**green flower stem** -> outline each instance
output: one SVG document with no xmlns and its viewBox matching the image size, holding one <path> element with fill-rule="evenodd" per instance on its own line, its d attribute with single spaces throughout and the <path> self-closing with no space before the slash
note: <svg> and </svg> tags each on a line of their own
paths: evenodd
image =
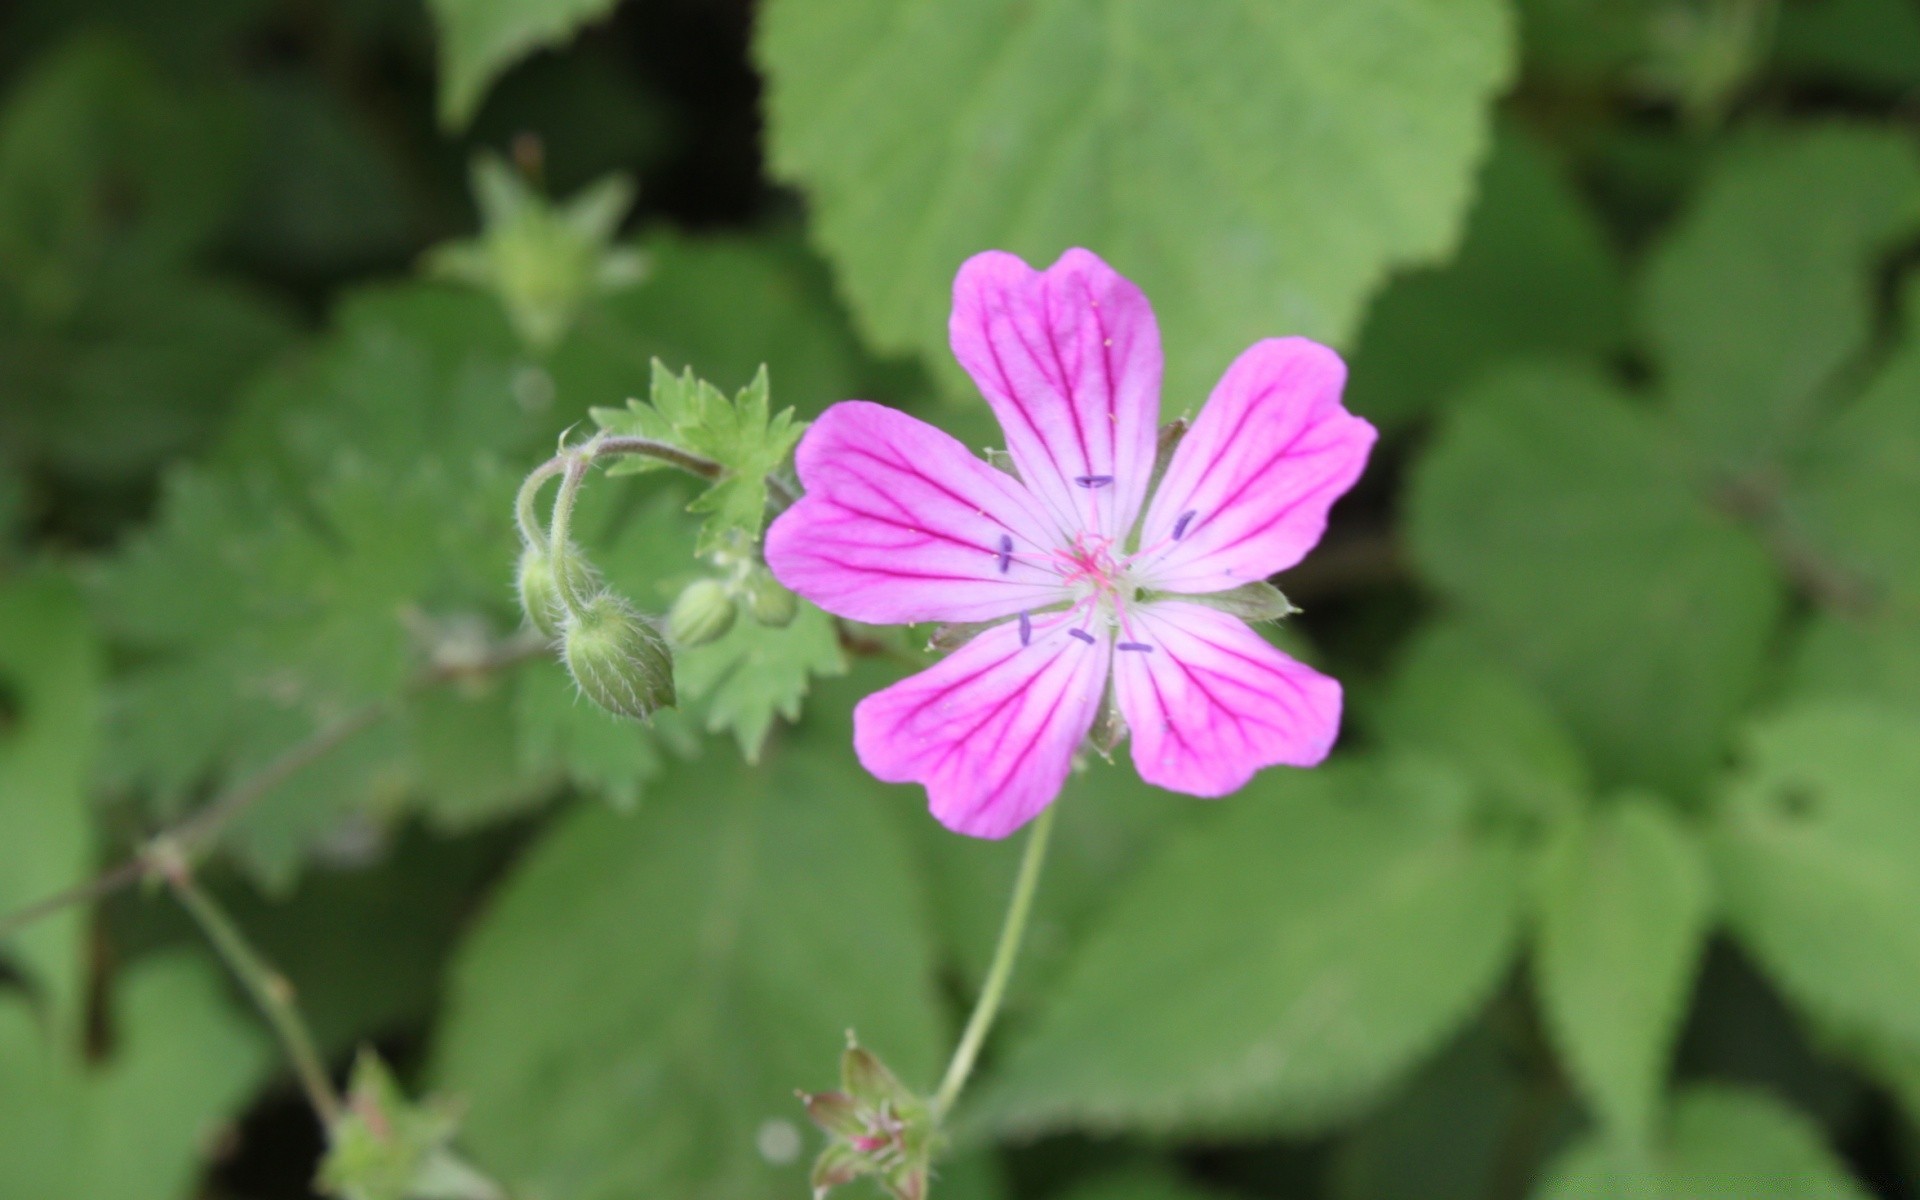
<svg viewBox="0 0 1920 1200">
<path fill-rule="evenodd" d="M 557 457 L 536 468 L 525 480 L 519 492 L 516 503 L 516 513 L 521 532 L 528 545 L 537 546 L 544 544 L 546 536 L 538 521 L 535 506 L 538 492 L 545 482 L 565 469 L 566 459 Z"/>
<path fill-rule="evenodd" d="M 302 1088 L 324 1128 L 331 1130 L 342 1113 L 343 1103 L 328 1076 L 314 1040 L 298 1010 L 290 983 L 263 959 L 217 902 L 195 882 L 183 856 L 175 853 L 167 857 L 159 873 L 258 1006 L 284 1048 Z"/>
<path fill-rule="evenodd" d="M 570 524 L 578 493 L 594 460 L 592 452 L 588 449 L 561 456 L 564 473 L 554 504 L 547 544 L 551 553 L 557 555 L 570 545 Z M 580 593 L 578 586 L 583 576 L 572 572 L 556 571 L 555 580 L 561 599 L 567 610 L 576 615 L 582 612 L 594 597 Z"/>
<path fill-rule="evenodd" d="M 990 968 L 980 995 L 933 1102 L 934 1121 L 942 1121 L 966 1084 L 979 1052 L 999 1010 L 1031 913 L 1032 904 L 1047 851 L 1057 803 L 1043 810 L 1030 831 L 1010 903 Z"/>
</svg>

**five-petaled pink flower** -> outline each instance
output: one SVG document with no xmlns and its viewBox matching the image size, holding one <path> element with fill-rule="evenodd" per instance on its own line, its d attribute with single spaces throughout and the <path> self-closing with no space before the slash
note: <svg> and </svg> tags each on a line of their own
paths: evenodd
<svg viewBox="0 0 1920 1200">
<path fill-rule="evenodd" d="M 933 667 L 868 697 L 855 708 L 855 748 L 864 767 L 884 781 L 923 783 L 935 817 L 960 833 L 998 839 L 1019 828 L 1055 799 L 1111 688 L 1141 777 L 1158 786 L 1205 797 L 1230 794 L 1266 765 L 1312 766 L 1326 757 L 1338 729 L 1342 695 L 1338 683 L 1279 652 L 1240 619 L 1194 598 L 1260 581 L 1297 563 L 1321 537 L 1330 505 L 1360 476 L 1377 432 L 1340 403 L 1346 369 L 1335 352 L 1301 337 L 1260 341 L 1234 361 L 1172 455 L 1150 504 L 1146 496 L 1156 464 L 1162 355 L 1156 321 L 1143 293 L 1090 252 L 1073 249 L 1043 273 L 1004 251 L 976 255 L 956 278 L 950 344 L 999 419 L 1018 478 L 987 464 L 942 430 L 884 406 L 854 400 L 833 405 L 810 427 L 796 453 L 805 495 L 768 530 L 765 559 L 781 583 L 834 614 L 871 624 L 997 622 Z"/>
</svg>

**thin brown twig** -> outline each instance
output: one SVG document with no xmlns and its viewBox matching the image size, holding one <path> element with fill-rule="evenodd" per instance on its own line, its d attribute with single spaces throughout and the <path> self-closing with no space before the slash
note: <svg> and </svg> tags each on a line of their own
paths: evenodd
<svg viewBox="0 0 1920 1200">
<path fill-rule="evenodd" d="M 230 788 L 173 827 L 153 837 L 126 860 L 85 881 L 0 918 L 0 942 L 44 918 L 74 905 L 94 902 L 155 876 L 167 858 L 160 850 L 190 858 L 204 852 L 225 828 L 294 776 L 390 715 L 399 701 L 431 688 L 509 668 L 549 651 L 546 641 L 536 635 L 524 634 L 498 644 L 482 655 L 433 663 L 410 679 L 397 695 L 370 702 L 333 721 Z"/>
</svg>

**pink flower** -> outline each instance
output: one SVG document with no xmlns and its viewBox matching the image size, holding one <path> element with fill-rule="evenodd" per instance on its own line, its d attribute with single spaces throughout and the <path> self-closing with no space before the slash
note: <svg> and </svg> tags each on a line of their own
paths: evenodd
<svg viewBox="0 0 1920 1200">
<path fill-rule="evenodd" d="M 832 613 L 866 623 L 997 622 L 935 666 L 868 697 L 855 708 L 855 748 L 865 768 L 884 781 L 923 783 L 935 818 L 958 832 L 995 839 L 1020 828 L 1056 797 L 1109 692 L 1129 730 L 1135 767 L 1148 783 L 1199 796 L 1225 796 L 1267 765 L 1314 766 L 1328 754 L 1338 729 L 1342 693 L 1337 682 L 1282 654 L 1241 620 L 1194 598 L 1260 581 L 1299 562 L 1321 537 L 1330 505 L 1359 477 L 1377 433 L 1340 403 L 1346 368 L 1333 350 L 1299 337 L 1260 341 L 1234 361 L 1174 453 L 1151 501 L 1163 360 L 1155 318 L 1143 293 L 1089 251 L 1074 249 L 1042 273 L 1007 252 L 981 253 L 964 264 L 955 282 L 950 344 L 1000 421 L 1019 479 L 986 463 L 941 430 L 890 408 L 856 400 L 833 405 L 808 430 L 796 453 L 805 496 L 769 528 L 765 558 L 780 582 Z"/>
</svg>

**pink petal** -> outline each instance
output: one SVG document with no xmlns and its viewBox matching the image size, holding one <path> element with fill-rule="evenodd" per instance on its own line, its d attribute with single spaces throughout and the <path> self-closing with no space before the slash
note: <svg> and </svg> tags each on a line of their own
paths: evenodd
<svg viewBox="0 0 1920 1200">
<path fill-rule="evenodd" d="M 1221 591 L 1265 578 L 1299 562 L 1321 537 L 1330 507 L 1359 477 L 1378 434 L 1368 422 L 1345 411 L 1340 398 L 1347 371 L 1335 351 L 1301 337 L 1260 341 L 1240 355 L 1224 375 L 1173 456 L 1142 527 L 1136 574 L 1153 589 L 1191 593 Z"/>
<path fill-rule="evenodd" d="M 1044 272 L 1037 272 L 1015 255 L 997 251 L 978 254 L 963 265 L 956 279 L 949 335 L 953 350 L 995 412 L 1022 477 L 1045 502 L 1063 531 L 1089 530 L 1119 541 L 1130 531 L 1142 503 L 1155 460 L 1162 358 L 1157 322 L 1143 293 L 1092 253 L 1073 248 Z"/>
<path fill-rule="evenodd" d="M 779 582 L 832 613 L 855 620 L 882 624 L 991 621 L 1057 602 L 1062 594 L 1057 572 L 1045 564 L 1060 541 L 1038 503 L 1019 481 L 972 456 L 959 441 L 929 424 L 880 405 L 851 400 L 831 406 L 804 434 L 795 460 L 806 495 L 773 523 L 766 537 L 765 560 Z"/>
<path fill-rule="evenodd" d="M 1025 824 L 1055 798 L 1067 777 L 1075 750 L 1091 728 L 1103 694 L 1112 653 L 1110 639 L 1102 633 L 1089 643 L 1068 635 L 1059 625 L 1023 644 L 1020 629 L 1011 623 L 985 631 L 937 665 L 862 700 L 854 711 L 856 753 L 867 770 L 886 782 L 925 784 L 933 815 L 951 830 L 983 838 L 1002 838 Z"/>
<path fill-rule="evenodd" d="M 1343 699 L 1338 682 L 1284 655 L 1237 618 L 1193 602 L 1164 601 L 1134 609 L 1114 665 L 1116 700 L 1127 722 L 1136 769 L 1147 782 L 1179 792 L 1216 798 L 1241 788 L 1257 770 L 1270 765 L 1312 766 L 1325 759 L 1337 735 Z"/>
</svg>

